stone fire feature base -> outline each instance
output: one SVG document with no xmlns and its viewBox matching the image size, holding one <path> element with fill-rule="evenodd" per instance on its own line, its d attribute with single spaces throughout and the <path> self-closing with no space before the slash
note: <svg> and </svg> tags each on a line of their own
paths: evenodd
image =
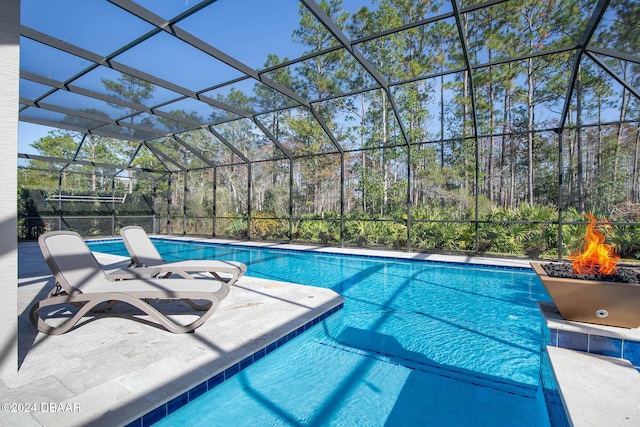
<svg viewBox="0 0 640 427">
<path fill-rule="evenodd" d="M 562 278 L 548 276 L 540 262 L 531 262 L 532 267 L 541 280 L 547 291 L 553 300 L 559 312 L 566 320 L 627 328 L 640 328 L 640 285 L 625 283 Z"/>
</svg>

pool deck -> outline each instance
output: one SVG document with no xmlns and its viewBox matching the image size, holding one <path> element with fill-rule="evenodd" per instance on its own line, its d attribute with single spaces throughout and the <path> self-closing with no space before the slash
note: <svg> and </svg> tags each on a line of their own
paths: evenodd
<svg viewBox="0 0 640 427">
<path fill-rule="evenodd" d="M 19 372 L 0 381 L 0 402 L 15 404 L 0 413 L 0 424 L 4 426 L 111 426 L 126 425 L 173 399 L 178 399 L 190 390 L 263 348 L 277 342 L 324 313 L 341 305 L 344 299 L 332 290 L 243 276 L 212 317 L 192 334 L 172 334 L 164 330 L 119 317 L 108 317 L 90 321 L 62 336 L 48 336 L 37 332 L 28 319 L 28 311 L 35 301 L 42 299 L 53 285 L 53 279 L 36 243 L 20 243 L 18 249 Z M 588 404 L 591 395 L 597 400 L 599 386 L 586 387 L 581 383 L 591 366 L 592 355 L 574 354 L 569 350 L 550 351 L 551 361 L 574 427 L 596 425 L 584 415 L 587 409 L 601 420 L 614 420 L 609 414 L 628 413 L 636 423 L 638 410 L 636 399 L 640 375 L 635 369 L 620 369 L 620 364 L 596 361 L 594 381 L 607 383 L 621 390 L 629 399 L 620 398 L 616 406 Z M 238 242 L 221 240 L 189 238 L 195 240 L 266 247 L 450 262 L 484 264 L 512 267 L 529 267 L 528 260 L 399 252 L 345 248 L 333 248 L 254 242 Z M 128 261 L 120 257 L 97 253 L 98 260 L 108 269 L 122 267 Z M 624 384 L 619 381 L 621 374 L 625 379 Z"/>
<path fill-rule="evenodd" d="M 111 426 L 126 425 L 211 378 L 218 373 L 232 367 L 263 348 L 277 343 L 320 315 L 342 304 L 343 298 L 331 290 L 244 276 L 238 280 L 213 316 L 192 334 L 173 334 L 161 329 L 120 317 L 105 317 L 87 322 L 64 335 L 50 336 L 38 333 L 27 317 L 33 303 L 43 298 L 53 285 L 53 279 L 36 243 L 20 243 L 18 251 L 19 372 L 0 381 L 0 400 L 4 405 L 0 414 L 0 426 Z M 100 254 L 96 256 L 106 269 L 125 266 L 128 260 L 116 256 Z M 168 304 L 163 309 L 179 309 Z"/>
<path fill-rule="evenodd" d="M 546 349 L 557 384 L 560 397 L 573 426 L 640 426 L 640 403 L 635 397 L 640 395 L 640 373 L 631 361 L 621 357 L 624 353 L 631 352 L 626 357 L 637 362 L 636 348 L 640 340 L 640 328 L 630 329 L 564 320 L 553 303 L 547 302 L 539 302 L 539 307 L 548 328 L 555 337 L 547 344 Z M 603 351 L 609 355 L 596 354 Z M 561 333 L 563 338 L 558 338 Z"/>
</svg>

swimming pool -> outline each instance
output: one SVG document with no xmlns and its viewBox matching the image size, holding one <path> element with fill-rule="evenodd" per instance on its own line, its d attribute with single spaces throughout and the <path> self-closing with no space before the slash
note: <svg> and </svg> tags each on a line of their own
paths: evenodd
<svg viewBox="0 0 640 427">
<path fill-rule="evenodd" d="M 250 268 L 246 275 L 331 288 L 345 297 L 344 308 L 272 353 L 158 422 L 159 426 L 181 425 L 322 425 L 405 426 L 409 425 L 484 426 L 549 426 L 548 416 L 540 387 L 540 360 L 541 320 L 536 301 L 550 300 L 535 274 L 528 270 L 383 258 L 210 244 L 187 243 L 158 239 L 154 243 L 167 260 L 216 258 L 242 261 Z M 112 242 L 89 242 L 91 250 L 127 255 L 122 243 Z"/>
</svg>

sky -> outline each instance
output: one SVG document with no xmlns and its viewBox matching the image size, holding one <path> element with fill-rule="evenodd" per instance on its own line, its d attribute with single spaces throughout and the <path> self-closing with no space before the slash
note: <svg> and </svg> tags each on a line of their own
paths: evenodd
<svg viewBox="0 0 640 427">
<path fill-rule="evenodd" d="M 19 122 L 18 145 L 18 152 L 26 154 L 38 154 L 37 150 L 33 149 L 30 145 L 39 139 L 47 135 L 49 131 L 53 130 L 55 129 L 22 121 Z"/>
</svg>

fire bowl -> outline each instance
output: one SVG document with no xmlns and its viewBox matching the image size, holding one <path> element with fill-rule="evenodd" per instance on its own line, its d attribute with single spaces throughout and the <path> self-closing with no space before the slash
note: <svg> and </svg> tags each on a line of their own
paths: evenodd
<svg viewBox="0 0 640 427">
<path fill-rule="evenodd" d="M 543 267 L 543 263 L 531 262 L 532 267 L 542 282 L 562 316 L 567 320 L 627 328 L 640 328 L 640 285 L 630 283 L 555 277 L 549 276 Z"/>
</svg>

